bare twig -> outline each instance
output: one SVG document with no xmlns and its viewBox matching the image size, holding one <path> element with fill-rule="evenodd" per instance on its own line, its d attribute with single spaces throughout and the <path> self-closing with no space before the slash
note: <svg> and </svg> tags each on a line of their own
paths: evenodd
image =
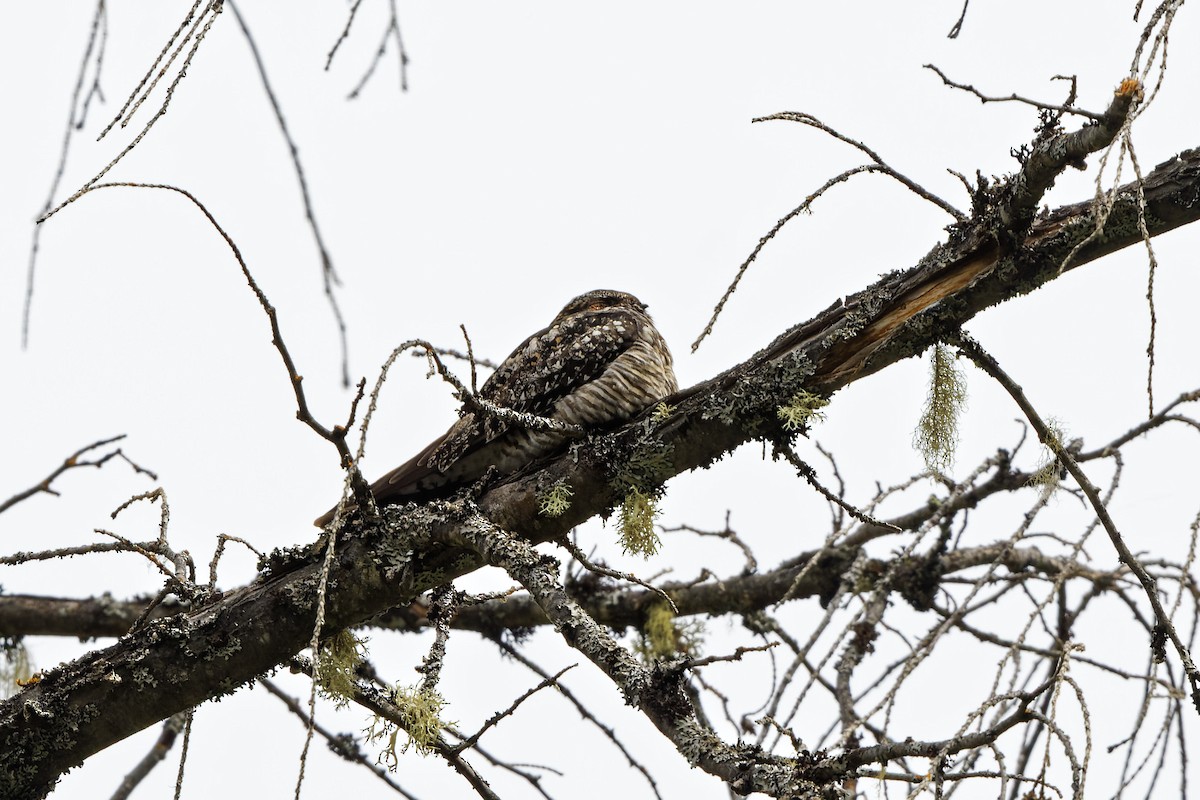
<svg viewBox="0 0 1200 800">
<path fill-rule="evenodd" d="M 181 747 L 180 760 L 176 777 L 174 796 L 174 800 L 180 800 L 182 791 L 184 772 L 187 761 L 187 757 L 189 749 L 190 738 L 195 716 L 195 708 L 184 711 L 183 740 Z"/>
<path fill-rule="evenodd" d="M 457 350 L 450 348 L 438 348 L 436 347 L 432 349 L 438 356 L 452 358 L 463 361 L 469 362 L 473 362 L 476 366 L 494 370 L 498 365 L 496 362 Z M 421 358 L 426 357 L 426 352 L 414 351 L 410 354 L 416 358 Z"/>
<path fill-rule="evenodd" d="M 180 712 L 167 719 L 157 740 L 150 750 L 125 777 L 111 796 L 111 800 L 126 800 L 143 780 L 167 755 L 172 748 L 178 735 L 182 730 L 189 712 Z"/>
<path fill-rule="evenodd" d="M 818 129 L 838 140 L 850 145 L 866 155 L 879 167 L 879 171 L 896 180 L 915 194 L 941 209 L 961 223 L 967 221 L 967 215 L 948 202 L 893 168 L 882 159 L 877 152 L 865 144 L 846 135 L 822 122 L 813 115 L 802 112 L 782 112 L 753 119 L 752 122 L 783 120 L 796 122 Z"/>
<path fill-rule="evenodd" d="M 73 194 L 53 209 L 43 214 L 37 220 L 38 224 L 43 222 L 91 190 L 100 186 L 99 181 L 119 162 L 138 145 L 156 123 L 167 111 L 175 90 L 185 76 L 198 49 L 223 6 L 223 0 L 211 0 L 186 36 L 192 40 L 192 46 L 183 61 L 175 78 L 167 88 L 162 104 L 135 138 L 113 159 L 92 178 Z M 128 184 L 107 184 L 111 185 L 130 185 Z"/>
<path fill-rule="evenodd" d="M 862 165 L 845 171 L 825 182 L 821 187 L 811 194 L 798 206 L 777 221 L 767 233 L 761 237 L 747 258 L 742 262 L 730 284 L 715 307 L 704 329 L 691 346 L 692 353 L 696 351 L 705 338 L 709 336 L 725 305 L 736 290 L 746 272 L 762 250 L 782 229 L 788 222 L 801 214 L 808 212 L 814 202 L 833 187 L 848 180 L 855 175 L 863 173 L 884 172 L 883 168 L 878 165 Z"/>
<path fill-rule="evenodd" d="M 223 554 L 227 542 L 231 541 L 239 543 L 243 545 L 253 553 L 260 560 L 264 557 L 263 554 L 247 541 L 243 538 L 222 533 L 217 535 L 218 543 L 209 566 L 209 588 L 215 589 L 217 577 L 217 566 Z"/>
<path fill-rule="evenodd" d="M 119 541 L 110 543 L 97 543 L 39 551 L 21 551 L 5 556 L 0 557 L 0 565 L 14 565 L 31 562 L 108 552 L 132 552 L 141 553 L 145 551 L 152 552 L 158 547 L 158 542 L 130 542 L 123 539 Z"/>
<path fill-rule="evenodd" d="M 1110 442 L 1096 449 L 1079 453 L 1076 457 L 1076 461 L 1083 462 L 1108 456 L 1133 440 L 1167 422 L 1180 422 L 1200 431 L 1200 422 L 1189 417 L 1170 413 L 1176 407 L 1183 404 L 1200 400 L 1200 389 L 1183 393 L 1157 413 Z"/>
<path fill-rule="evenodd" d="M 146 475 L 153 480 L 157 480 L 157 475 L 149 470 L 143 468 L 130 460 L 119 447 L 93 459 L 82 458 L 88 453 L 124 439 L 126 434 L 116 436 L 94 442 L 79 449 L 66 458 L 61 465 L 40 482 L 0 503 L 0 513 L 25 500 L 39 493 L 44 493 L 59 497 L 59 492 L 52 487 L 53 481 L 69 470 L 84 467 L 101 468 L 109 461 L 115 458 L 123 460 L 137 473 Z"/>
<path fill-rule="evenodd" d="M 346 97 L 351 100 L 359 97 L 363 89 L 372 77 L 386 52 L 389 40 L 394 39 L 397 45 L 400 89 L 403 93 L 408 91 L 407 68 L 410 60 L 405 47 L 399 26 L 396 0 L 388 0 L 390 13 L 388 24 L 385 26 L 382 38 L 375 52 L 371 62 L 361 77 L 359 81 Z"/>
<path fill-rule="evenodd" d="M 309 644 L 313 657 L 310 670 L 312 680 L 308 706 L 309 725 L 306 731 L 305 741 L 299 759 L 299 767 L 295 791 L 295 799 L 299 800 L 307 763 L 307 756 L 314 733 L 316 700 L 317 690 L 321 683 L 320 666 L 320 637 L 325 621 L 327 595 L 329 576 L 334 557 L 337 532 L 335 528 L 327 534 L 322 565 L 319 575 L 316 596 L 316 613 Z"/>
<path fill-rule="evenodd" d="M 958 83 L 948 78 L 943 71 L 933 64 L 925 64 L 923 67 L 936 73 L 943 81 L 945 85 L 971 93 L 979 99 L 984 104 L 991 102 L 1019 102 L 1039 109 L 1053 111 L 1062 114 L 1073 114 L 1097 121 L 1104 120 L 1105 114 L 1092 112 L 1077 108 L 1072 105 L 1059 105 L 1047 103 L 1023 97 L 1014 93 L 1007 96 L 990 96 L 986 95 L 971 85 Z"/>
<path fill-rule="evenodd" d="M 173 185 L 130 182 L 89 185 L 80 191 L 79 195 L 106 188 L 132 188 L 165 190 L 181 195 L 190 201 L 205 217 L 229 247 L 243 275 L 267 317 L 272 335 L 272 344 L 278 352 L 287 372 L 297 406 L 297 418 L 322 438 L 334 445 L 339 454 L 343 467 L 349 471 L 355 495 L 363 505 L 370 496 L 369 487 L 356 469 L 350 469 L 356 462 L 346 442 L 346 429 L 339 426 L 329 429 L 320 424 L 310 411 L 302 384 L 303 376 L 299 374 L 294 361 L 283 339 L 277 312 L 255 280 L 236 243 L 204 205 L 189 191 Z"/>
<path fill-rule="evenodd" d="M 195 33 L 196 12 L 204 0 L 195 0 L 185 16 L 164 45 L 160 52 L 137 85 L 130 93 L 115 117 L 101 132 L 97 138 L 102 140 L 111 129 L 123 120 L 127 123 L 132 116 L 132 112 L 126 114 L 135 103 L 140 104 L 150 92 L 149 88 L 143 93 L 143 88 L 150 82 L 154 73 L 173 46 L 189 25 L 193 25 L 192 31 L 187 34 L 171 56 L 167 63 L 153 79 L 154 85 L 164 76 L 167 68 L 178 56 L 182 49 Z M 207 7 L 200 18 L 209 12 Z"/>
<path fill-rule="evenodd" d="M 753 652 L 765 652 L 779 645 L 781 642 L 775 641 L 759 646 L 740 646 L 735 649 L 734 653 L 728 655 L 718 656 L 711 656 L 695 659 L 689 659 L 687 663 L 688 668 L 697 668 L 707 666 L 711 664 L 726 662 L 741 661 L 745 654 Z"/>
<path fill-rule="evenodd" d="M 879 520 L 848 503 L 821 484 L 813 467 L 799 457 L 792 447 L 782 442 L 776 442 L 776 452 L 783 456 L 811 486 L 832 503 L 841 508 L 853 518 L 864 524 L 897 532 L 904 530 L 891 523 Z"/>
<path fill-rule="evenodd" d="M 46 199 L 38 213 L 38 217 L 45 215 L 50 209 L 64 174 L 71 142 L 75 131 L 81 128 L 85 121 L 88 101 L 94 92 L 89 92 L 81 108 L 80 99 L 85 76 L 94 51 L 96 64 L 93 85 L 93 91 L 98 93 L 101 67 L 107 36 L 106 0 L 98 0 L 87 43 L 72 94 L 67 124 L 64 133 L 58 163 Z M 28 344 L 35 272 L 40 241 L 41 226 L 34 226 L 28 262 L 25 295 L 22 316 L 22 349 L 26 348 Z"/>
<path fill-rule="evenodd" d="M 693 353 L 711 332 L 726 303 L 735 291 L 748 268 L 754 262 L 765 245 L 776 236 L 786 223 L 800 214 L 808 212 L 815 201 L 831 188 L 860 173 L 880 173 L 893 178 L 922 198 L 937 206 L 950 215 L 959 223 L 965 223 L 968 216 L 952 205 L 890 166 L 874 150 L 863 143 L 847 136 L 822 122 L 812 115 L 801 112 L 782 112 L 753 119 L 754 123 L 776 120 L 794 121 L 818 129 L 838 140 L 848 144 L 868 156 L 873 163 L 849 169 L 828 180 L 802 203 L 782 218 L 762 237 L 746 259 L 739 267 L 737 273 L 716 306 L 705 328 L 691 346 Z"/>
<path fill-rule="evenodd" d="M 660 596 L 667 604 L 673 614 L 678 615 L 678 608 L 667 592 L 632 574 L 613 569 L 591 562 L 579 547 L 565 537 L 558 540 L 557 544 L 570 552 L 573 558 L 589 571 L 618 580 L 623 580 L 640 586 Z"/>
<path fill-rule="evenodd" d="M 629 765 L 640 772 L 646 780 L 657 799 L 662 800 L 656 782 L 644 765 L 640 763 L 618 738 L 613 728 L 602 723 L 566 686 L 559 684 L 557 687 L 558 693 L 574 706 L 583 719 L 590 723 L 604 734 L 622 754 Z M 493 637 L 493 641 L 506 654 L 545 679 L 551 677 L 548 672 L 526 657 L 514 647 L 498 637 Z"/>
<path fill-rule="evenodd" d="M 348 38 L 352 24 L 355 19 L 363 0 L 354 0 L 353 4 L 350 9 L 345 25 L 335 42 L 328 53 L 324 69 L 328 71 L 334 58 L 342 43 Z"/>
<path fill-rule="evenodd" d="M 947 35 L 951 40 L 957 38 L 962 29 L 969 5 L 969 0 L 964 0 L 962 9 L 959 17 Z"/>
<path fill-rule="evenodd" d="M 460 324 L 460 329 L 463 335 L 467 351 L 467 360 L 470 366 L 471 384 L 471 394 L 474 395 L 478 393 L 477 364 L 474 354 L 473 345 L 465 324 Z"/>
<path fill-rule="evenodd" d="M 559 678 L 577 665 L 573 664 L 564 668 L 552 676 L 545 678 L 537 685 L 531 688 L 518 697 L 504 710 L 496 713 L 486 721 L 478 731 L 454 745 L 451 749 L 456 752 L 472 748 L 479 740 L 486 731 L 495 726 L 506 717 L 511 716 L 523 702 L 541 690 L 551 686 L 558 686 Z"/>
<path fill-rule="evenodd" d="M 226 0 L 246 40 L 281 133 L 287 145 L 297 179 L 306 218 L 317 248 L 322 270 L 323 287 L 338 329 L 341 352 L 342 382 L 344 387 L 350 387 L 348 356 L 347 325 L 334 292 L 335 286 L 340 286 L 340 281 L 319 228 L 304 171 L 299 156 L 299 150 L 292 137 L 277 97 L 268 79 L 264 63 L 256 43 L 235 3 L 231 0 Z"/>
<path fill-rule="evenodd" d="M 680 525 L 673 527 L 658 526 L 662 534 L 682 532 L 687 532 L 703 537 L 714 537 L 724 539 L 735 545 L 742 552 L 746 562 L 744 570 L 745 575 L 753 573 L 758 569 L 758 563 L 749 545 L 743 540 L 738 535 L 730 526 L 731 511 L 726 509 L 724 529 L 719 531 L 707 531 L 688 525 Z"/>
</svg>

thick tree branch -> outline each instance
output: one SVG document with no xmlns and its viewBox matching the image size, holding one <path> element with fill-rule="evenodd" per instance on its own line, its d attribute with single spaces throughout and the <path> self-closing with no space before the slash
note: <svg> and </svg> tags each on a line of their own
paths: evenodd
<svg viewBox="0 0 1200 800">
<path fill-rule="evenodd" d="M 842 545 L 804 553 L 770 571 L 761 574 L 737 575 L 702 583 L 674 582 L 660 586 L 678 607 L 678 616 L 756 613 L 785 600 L 831 596 L 859 552 L 856 546 Z M 71 599 L 23 595 L 0 596 L 0 635 L 52 635 L 85 637 L 122 636 L 143 611 L 149 600 L 117 601 L 110 597 Z M 998 562 L 1012 573 L 1031 571 L 1052 578 L 1063 574 L 1106 584 L 1117 577 L 1115 573 L 1092 569 L 1072 559 L 1047 555 L 1036 547 L 1012 548 L 1000 543 L 953 551 L 940 559 L 943 576 Z M 663 600 L 659 591 L 617 586 L 603 591 L 577 591 L 568 586 L 571 595 L 596 621 L 614 628 L 641 627 L 649 610 Z M 517 595 L 460 609 L 450 627 L 494 636 L 506 630 L 544 625 L 550 623 L 531 596 Z M 373 618 L 368 625 L 396 630 L 425 630 L 428 602 L 415 600 L 405 606 L 393 608 Z M 908 558 L 895 567 L 890 588 L 901 593 L 929 567 L 923 558 Z M 152 615 L 153 620 L 168 617 L 191 607 L 176 602 L 161 604 Z M 883 575 L 894 563 L 890 559 L 869 559 L 863 569 L 869 574 Z M 816 557 L 819 569 L 804 569 Z"/>
</svg>

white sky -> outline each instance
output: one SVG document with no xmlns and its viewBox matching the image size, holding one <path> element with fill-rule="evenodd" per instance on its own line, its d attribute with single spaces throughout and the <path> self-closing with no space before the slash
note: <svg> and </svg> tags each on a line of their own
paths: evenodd
<svg viewBox="0 0 1200 800">
<path fill-rule="evenodd" d="M 1030 140 L 1036 113 L 1016 104 L 982 105 L 921 67 L 930 62 L 985 91 L 1062 101 L 1060 74 L 1078 74 L 1081 105 L 1101 111 L 1129 66 L 1141 24 L 1131 22 L 1132 2 L 973 2 L 959 39 L 947 40 L 959 3 L 400 3 L 401 25 L 410 56 L 410 92 L 398 93 L 394 51 L 358 101 L 343 100 L 378 44 L 386 3 L 369 0 L 330 72 L 321 66 L 344 21 L 344 3 L 243 4 L 303 159 L 320 224 L 345 287 L 338 294 L 350 326 L 351 375 L 370 379 L 394 345 L 415 336 L 456 348 L 465 322 L 479 354 L 499 359 L 580 291 L 612 286 L 641 296 L 674 349 L 681 385 L 691 385 L 748 356 L 778 333 L 891 270 L 909 267 L 941 239 L 948 215 L 876 175 L 837 188 L 765 249 L 698 355 L 688 350 L 739 263 L 771 225 L 829 177 L 863 160 L 849 147 L 792 122 L 749 124 L 752 116 L 804 110 L 877 150 L 890 164 L 962 208 L 970 205 L 950 170 L 1001 175 L 1015 167 L 1008 150 Z M 20 321 L 32 220 L 49 186 L 92 9 L 87 2 L 12 4 L 1 27 L 0 244 L 0 407 L 7 422 L 0 468 L 0 498 L 35 483 L 78 446 L 122 432 L 128 455 L 158 473 L 172 505 L 171 541 L 207 563 L 217 532 L 241 535 L 265 550 L 312 540 L 310 520 L 336 500 L 341 480 L 335 452 L 294 420 L 292 394 L 261 314 L 223 243 L 182 197 L 119 189 L 88 196 L 44 224 L 29 349 L 20 349 Z M 343 421 L 350 397 L 338 384 L 337 340 L 286 152 L 232 13 L 220 16 L 163 120 L 110 178 L 173 183 L 196 193 L 234 238 L 273 303 L 317 414 L 327 424 Z M 1099 445 L 1145 413 L 1146 253 L 1134 247 L 983 315 L 968 326 L 1069 434 Z M 821 540 L 829 514 L 808 488 L 750 446 L 712 470 L 672 482 L 662 522 L 720 528 L 726 508 L 765 566 Z M 184 795 L 290 797 L 303 733 L 275 699 L 256 689 L 199 710 Z M 856 502 L 920 469 L 908 442 L 925 394 L 925 365 L 913 359 L 838 393 L 813 438 L 834 451 Z M 152 536 L 158 510 L 140 506 L 112 523 L 107 514 L 131 494 L 158 486 L 113 464 L 60 479 L 61 498 L 35 497 L 0 517 L 5 552 L 89 543 L 100 526 L 137 538 Z M 1130 447 L 1124 487 L 1112 511 L 1136 547 L 1182 558 L 1196 503 L 1197 450 L 1182 429 Z M 111 4 L 104 97 L 75 141 L 58 201 L 100 170 L 148 118 L 93 144 L 191 3 Z M 620 756 L 547 692 L 484 741 L 499 753 L 568 770 L 545 784 L 556 797 L 583 796 L 586 768 L 603 768 L 608 792 L 648 793 Z M 1158 399 L 1197 388 L 1197 228 L 1157 238 Z M 414 360 L 393 372 L 363 469 L 372 477 L 399 463 L 443 430 L 455 413 L 453 397 Z M 1144 169 L 1196 144 L 1197 23 L 1185 10 L 1173 28 L 1168 80 L 1134 136 Z M 4 591 L 69 596 L 152 593 L 158 579 L 135 557 L 101 556 L 40 569 L 0 569 Z M 457 635 L 444 680 L 452 717 L 469 730 L 537 680 Z M 724 796 L 717 781 L 692 770 L 584 664 L 570 676 L 653 769 L 666 796 Z M 1017 440 L 1016 408 L 974 373 L 958 470 Z M 56 798 L 106 797 L 157 735 L 157 727 L 110 749 L 64 780 Z M 304 796 L 386 796 L 381 783 L 316 746 Z M 647 576 L 670 566 L 685 578 L 705 564 L 741 565 L 728 549 L 688 541 L 647 564 L 623 563 Z M 467 786 L 438 762 L 408 757 L 399 778 L 418 797 L 467 796 Z M 377 634 L 371 653 L 390 679 L 413 681 L 425 640 Z M 41 668 L 85 651 L 77 641 L 29 641 Z M 1092 193 L 1090 171 L 1064 176 L 1047 200 L 1054 206 Z M 232 587 L 253 577 L 253 561 L 235 548 L 222 564 L 221 585 Z M 550 670 L 582 659 L 546 635 L 534 647 Z M 169 797 L 176 755 L 135 796 Z M 610 531 L 595 525 L 580 540 L 619 562 Z M 490 771 L 502 797 L 530 797 L 528 788 Z M 978 530 L 981 542 L 1008 535 L 1012 515 Z M 337 731 L 362 728 L 360 713 L 326 718 Z M 963 717 L 953 709 L 929 735 L 949 736 Z M 1129 694 L 1111 730 L 1122 731 L 1137 699 Z M 1116 559 L 1097 540 L 1090 554 L 1106 567 Z M 981 698 L 967 691 L 963 713 Z"/>
</svg>

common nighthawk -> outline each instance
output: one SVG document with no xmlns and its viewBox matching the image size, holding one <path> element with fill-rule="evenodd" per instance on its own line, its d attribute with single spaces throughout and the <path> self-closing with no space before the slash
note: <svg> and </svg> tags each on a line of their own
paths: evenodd
<svg viewBox="0 0 1200 800">
<path fill-rule="evenodd" d="M 510 354 L 479 390 L 478 397 L 497 406 L 558 420 L 589 431 L 629 419 L 678 389 L 669 349 L 646 312 L 646 306 L 630 293 L 597 289 L 572 299 L 546 328 L 530 336 Z M 383 476 L 370 487 L 378 504 L 385 505 L 443 495 L 479 479 L 492 466 L 498 475 L 511 474 L 526 465 L 559 449 L 571 435 L 558 431 L 529 429 L 464 406 L 456 423 L 448 431 L 407 462 Z M 332 510 L 315 521 L 320 527 L 334 518 Z"/>
</svg>

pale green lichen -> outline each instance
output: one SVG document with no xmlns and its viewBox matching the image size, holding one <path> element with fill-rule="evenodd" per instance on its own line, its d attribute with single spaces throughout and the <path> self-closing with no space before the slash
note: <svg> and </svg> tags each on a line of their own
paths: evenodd
<svg viewBox="0 0 1200 800">
<path fill-rule="evenodd" d="M 659 512 L 656 496 L 644 492 L 635 486 L 629 486 L 618 512 L 618 526 L 622 545 L 625 552 L 649 557 L 657 552 L 661 542 L 654 528 L 654 522 Z"/>
<path fill-rule="evenodd" d="M 967 392 L 965 375 L 955 362 L 955 357 L 948 346 L 939 342 L 933 347 L 930 370 L 930 385 L 924 410 L 913 434 L 913 446 L 923 457 L 928 468 L 932 471 L 946 471 L 953 465 L 958 438 L 958 419 L 966 403 Z"/>
<path fill-rule="evenodd" d="M 366 656 L 366 639 L 358 638 L 348 630 L 343 630 L 321 644 L 319 658 L 319 685 L 323 694 L 334 701 L 337 708 L 344 708 L 355 695 L 356 670 Z"/>
<path fill-rule="evenodd" d="M 659 513 L 658 504 L 664 493 L 661 483 L 663 476 L 669 474 L 672 466 L 673 446 L 661 444 L 640 449 L 632 456 L 619 461 L 610 483 L 614 491 L 623 498 L 618 508 L 618 531 L 625 552 L 649 557 L 658 551 L 661 542 L 654 528 L 654 522 Z"/>
<path fill-rule="evenodd" d="M 650 663 L 659 659 L 671 657 L 682 654 L 693 657 L 699 654 L 704 632 L 704 626 L 702 620 L 694 620 L 681 624 L 677 620 L 673 611 L 665 602 L 658 602 L 650 608 L 633 649 L 645 663 Z"/>
<path fill-rule="evenodd" d="M 570 507 L 574 492 L 569 483 L 564 480 L 559 480 L 539 496 L 539 514 L 554 518 L 562 516 Z"/>
<path fill-rule="evenodd" d="M 779 407 L 777 411 L 777 415 L 786 431 L 800 431 L 806 429 L 811 420 L 825 420 L 825 415 L 819 410 L 829 404 L 829 400 L 806 390 L 801 390 L 792 396 L 788 403 Z"/>
<path fill-rule="evenodd" d="M 1045 441 L 1041 458 L 1029 481 L 1030 486 L 1039 488 L 1045 493 L 1049 494 L 1055 492 L 1059 487 L 1061 479 L 1061 471 L 1058 454 L 1063 449 L 1065 437 L 1065 431 L 1058 420 L 1052 418 L 1045 420 L 1049 435 Z"/>
<path fill-rule="evenodd" d="M 386 737 L 387 743 L 379 756 L 379 761 L 394 771 L 398 764 L 398 755 L 413 747 L 419 755 L 425 756 L 435 751 L 441 740 L 440 731 L 444 724 L 440 716 L 447 702 L 438 692 L 426 688 L 397 686 L 389 695 L 400 716 L 399 723 L 376 716 L 366 732 L 368 741 L 374 743 Z M 407 738 L 402 746 L 396 751 L 400 732 L 406 733 Z"/>
<path fill-rule="evenodd" d="M 670 405 L 664 402 L 659 402 L 650 416 L 650 421 L 656 424 L 666 421 L 674 412 L 676 408 L 674 405 Z"/>
</svg>

